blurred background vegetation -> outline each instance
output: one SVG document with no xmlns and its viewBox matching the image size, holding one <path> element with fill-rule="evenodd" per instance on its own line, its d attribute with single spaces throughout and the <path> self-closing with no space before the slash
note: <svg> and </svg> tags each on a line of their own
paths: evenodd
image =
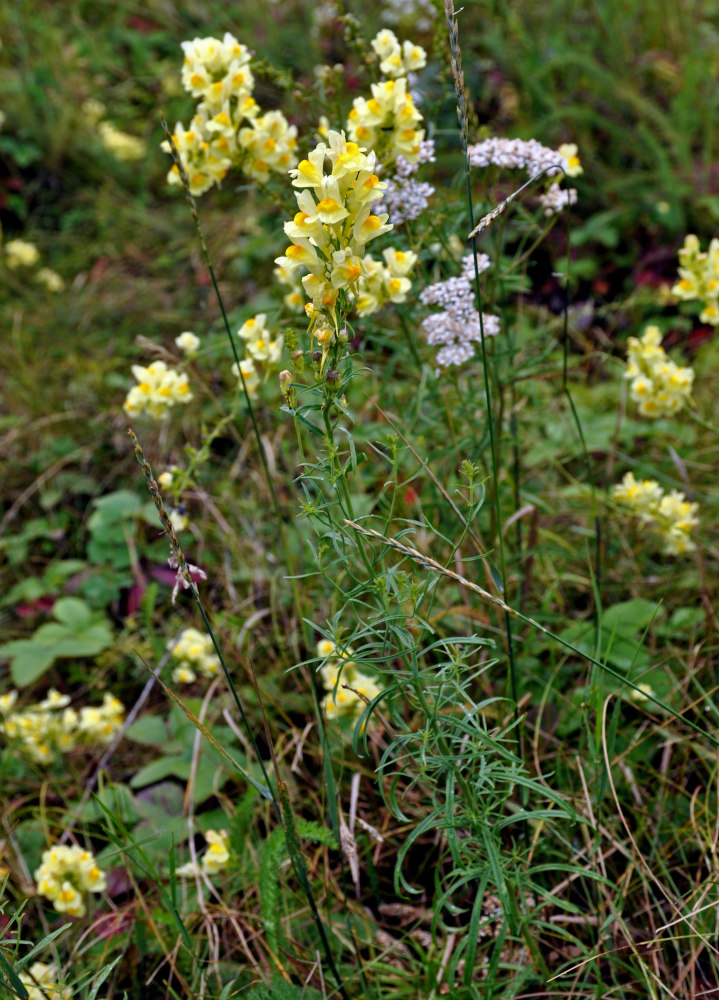
<svg viewBox="0 0 719 1000">
<path fill-rule="evenodd" d="M 161 345 L 172 359 L 175 335 L 193 329 L 228 368 L 217 303 L 183 195 L 167 186 L 161 119 L 187 121 L 194 103 L 180 88 L 181 40 L 230 31 L 261 58 L 256 92 L 264 107 L 281 106 L 308 146 L 317 124 L 318 65 L 343 64 L 343 88 L 324 87 L 322 110 L 341 122 L 348 110 L 337 94 L 356 95 L 366 88 L 357 36 L 373 37 L 388 7 L 376 0 L 330 3 L 184 0 L 17 0 L 0 6 L 0 111 L 0 218 L 5 242 L 18 237 L 36 243 L 43 263 L 63 277 L 66 291 L 55 295 L 5 267 L 0 272 L 0 453 L 4 461 L 0 505 L 0 628 L 6 640 L 36 627 L 74 576 L 73 590 L 118 628 L 115 645 L 98 656 L 93 683 L 125 683 L 128 705 L 147 679 L 136 650 L 156 664 L 180 615 L 170 609 L 166 554 L 128 442 L 122 402 L 147 341 Z M 610 437 L 616 418 L 616 387 L 603 393 L 595 350 L 623 357 L 626 336 L 661 307 L 662 290 L 676 274 L 677 249 L 691 231 L 706 245 L 719 224 L 719 4 L 706 0 L 546 0 L 466 0 L 459 17 L 472 135 L 535 138 L 547 146 L 576 142 L 584 168 L 569 238 L 574 316 L 572 348 L 597 385 L 575 389 L 589 448 Z M 278 581 L 285 574 L 264 486 L 252 465 L 250 434 L 227 425 L 196 445 L 200 458 L 184 450 L 184 439 L 197 440 L 197 418 L 178 417 L 171 427 L 144 431 L 145 451 L 185 464 L 198 458 L 197 484 L 187 502 L 206 519 L 190 539 L 197 558 L 212 572 L 206 595 L 221 629 L 232 630 L 239 649 L 252 630 L 253 658 L 262 665 L 264 693 L 288 732 L 305 725 L 308 694 L 291 691 L 282 670 L 307 654 Z M 231 179 L 199 201 L 203 228 L 231 319 L 237 324 L 266 305 L 274 258 L 282 249 L 288 199 Z M 446 26 L 439 3 L 435 17 L 418 27 L 414 15 L 392 22 L 400 35 L 422 41 L 433 55 L 422 77 L 425 119 L 433 125 L 439 175 L 452 195 L 437 209 L 439 223 L 463 239 L 462 181 Z M 574 553 L 560 526 L 538 558 L 533 583 L 546 614 L 562 621 L 592 604 L 592 583 L 585 574 L 554 578 L 554 551 Z M 561 451 L 570 505 L 586 503 L 570 489 L 580 467 L 580 449 L 568 446 L 567 424 L 548 418 L 526 463 L 532 488 L 526 496 L 542 510 L 545 467 Z M 554 271 L 567 247 L 562 225 L 534 257 L 524 294 L 556 318 L 564 302 Z M 298 507 L 291 428 L 265 420 L 271 453 L 285 479 L 279 501 L 294 515 Z M 105 120 L 146 144 L 146 156 L 126 163 L 103 146 L 88 100 L 102 102 Z M 524 657 L 528 686 L 541 698 L 549 665 L 557 678 L 566 665 L 538 639 Z M 398 515 L 430 514 L 442 501 L 432 484 L 415 491 L 408 480 L 398 502 Z M 574 737 L 586 691 L 559 689 L 558 737 Z M 627 648 L 616 652 L 617 664 L 631 667 L 653 611 L 631 607 Z M 709 330 L 680 315 L 668 332 L 694 348 L 713 351 Z M 690 643 L 698 622 L 685 614 L 663 622 L 656 641 Z M 381 389 L 398 408 L 426 390 L 380 372 Z M 203 387 L 199 409 L 203 433 L 224 415 L 212 401 L 222 384 L 219 378 Z M 642 598 L 641 583 L 627 585 L 628 556 L 620 569 L 610 565 L 605 585 L 624 597 Z M 674 579 L 677 595 L 697 594 L 697 573 L 691 568 Z M 527 390 L 540 412 L 554 390 L 538 379 Z M 366 495 L 382 490 L 381 473 L 362 467 Z M 557 771 L 571 785 L 574 760 L 557 750 Z M 411 350 L 387 369 L 420 373 Z M 418 439 L 426 448 L 433 417 L 417 418 Z M 358 420 L 357 441 L 369 443 L 378 426 Z M 252 821 L 243 805 L 234 836 L 244 837 Z M 256 695 L 248 682 L 241 693 L 257 719 Z M 591 648 L 596 636 L 573 631 L 570 639 Z M 325 608 L 307 608 L 319 620 L 335 611 L 328 596 Z M 184 719 L 176 712 L 172 723 L 189 746 Z M 628 420 L 620 447 L 641 432 Z M 292 544 L 302 554 L 305 528 L 301 521 Z M 79 665 L 66 682 L 89 684 Z M 663 697 L 671 685 L 659 676 L 651 680 Z M 143 751 L 126 751 L 128 773 Z M 390 864 L 371 877 L 391 882 Z M 698 458 L 710 468 L 714 450 Z M 482 611 L 476 625 L 491 630 Z M 687 848 L 687 871 L 697 859 Z M 656 764 L 646 750 L 647 774 Z M 654 837 L 646 816 L 642 832 Z"/>
</svg>

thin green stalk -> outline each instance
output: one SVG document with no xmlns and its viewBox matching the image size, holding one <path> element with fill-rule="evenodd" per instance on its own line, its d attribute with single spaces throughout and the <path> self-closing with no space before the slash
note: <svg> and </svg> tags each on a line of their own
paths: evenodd
<svg viewBox="0 0 719 1000">
<path fill-rule="evenodd" d="M 715 747 L 719 747 L 719 739 L 673 709 L 669 705 L 654 694 L 646 691 L 633 681 L 605 663 L 578 648 L 543 625 L 535 619 L 511 607 L 501 598 L 490 593 L 475 583 L 444 567 L 430 557 L 396 540 L 357 523 L 348 522 L 355 529 L 388 545 L 434 572 L 452 579 L 471 590 L 506 614 L 531 626 L 583 659 L 595 665 L 626 686 L 640 693 L 648 700 L 660 707 L 668 715 L 681 722 L 706 739 Z"/>
<path fill-rule="evenodd" d="M 189 179 L 173 138 L 163 114 L 161 124 L 169 145 L 174 164 L 178 169 L 187 201 L 218 304 L 239 376 L 239 383 L 244 394 L 264 474 L 270 493 L 277 526 L 282 544 L 289 576 L 292 582 L 296 611 L 301 621 L 303 615 L 302 602 L 296 579 L 294 560 L 288 541 L 285 526 L 280 509 L 275 487 L 262 441 L 255 413 L 240 366 L 240 360 L 224 304 L 199 218 L 196 202 L 190 191 Z"/>
<path fill-rule="evenodd" d="M 192 592 L 221 665 L 247 735 L 254 752 L 271 799 L 275 814 L 285 834 L 294 869 L 307 900 L 324 950 L 328 965 L 345 1000 L 349 1000 L 344 984 L 335 963 L 322 919 L 319 914 L 308 879 L 306 868 L 297 837 L 286 787 L 277 774 L 278 797 L 275 793 L 247 717 L 218 643 L 189 568 L 164 505 L 159 489 L 136 435 L 130 429 L 129 434 L 134 443 L 136 457 L 143 470 L 149 491 L 154 501 L 178 568 L 187 586 Z M 256 687 L 263 717 L 266 721 L 260 690 Z M 268 744 L 271 749 L 272 744 L 268 733 Z"/>
<path fill-rule="evenodd" d="M 493 496 L 502 588 L 503 594 L 507 593 L 506 559 L 502 529 L 501 503 L 497 446 L 493 415 L 493 404 L 489 376 L 488 354 L 482 312 L 483 305 L 479 275 L 476 241 L 472 243 L 474 263 L 475 291 L 479 317 L 484 389 L 489 431 L 491 464 L 494 485 Z M 474 220 L 468 147 L 466 102 L 456 19 L 453 0 L 445 0 L 445 9 L 449 30 L 452 65 L 457 97 L 460 128 L 460 137 L 464 161 L 465 180 L 470 226 L 474 230 Z M 518 690 L 511 625 L 509 617 L 505 612 L 504 621 L 508 657 L 510 688 L 518 726 L 520 757 L 524 760 L 524 740 L 523 727 L 519 725 L 518 700 Z"/>
</svg>

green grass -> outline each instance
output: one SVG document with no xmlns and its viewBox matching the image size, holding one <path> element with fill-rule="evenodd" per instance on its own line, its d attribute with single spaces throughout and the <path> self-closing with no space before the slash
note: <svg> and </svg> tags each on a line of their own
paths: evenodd
<svg viewBox="0 0 719 1000">
<path fill-rule="evenodd" d="M 314 147 L 320 114 L 336 129 L 380 74 L 369 47 L 383 7 L 359 4 L 309 28 L 306 4 L 241 5 L 231 19 L 218 4 L 15 4 L 0 15 L 6 71 L 0 81 L 0 184 L 3 239 L 30 239 L 67 285 L 59 295 L 40 290 L 30 270 L 0 270 L 3 347 L 0 436 L 4 466 L 0 511 L 0 696 L 19 691 L 18 710 L 38 705 L 53 687 L 71 698 L 76 747 L 38 760 L 9 732 L 0 744 L 5 883 L 0 974 L 7 995 L 35 996 L 26 977 L 34 962 L 52 963 L 72 999 L 371 997 L 375 998 L 698 997 L 717 987 L 716 911 L 716 435 L 712 426 L 717 347 L 695 304 L 671 299 L 679 246 L 690 231 L 707 247 L 716 215 L 711 182 L 716 15 L 710 8 L 597 3 L 580 9 L 557 0 L 552 5 L 468 3 L 457 16 L 470 143 L 489 135 L 577 143 L 584 168 L 568 227 L 536 209 L 537 182 L 477 240 L 493 264 L 480 278 L 483 312 L 500 316 L 501 332 L 471 359 L 436 376 L 435 349 L 426 343 L 421 288 L 459 274 L 471 226 L 526 179 L 518 174 L 472 171 L 468 204 L 450 58 L 460 59 L 442 10 L 422 34 L 398 30 L 429 48 L 421 108 L 437 157 L 417 175 L 437 187 L 429 209 L 375 243 L 418 254 L 406 300 L 362 318 L 342 291 L 335 307 L 352 335 L 313 360 L 305 317 L 285 308 L 272 263 L 289 245 L 282 226 L 298 210 L 288 178 L 253 184 L 238 170 L 196 202 L 207 255 L 182 192 L 167 186 L 160 119 L 189 121 L 194 102 L 180 87 L 181 40 L 231 31 L 254 51 L 257 100 L 297 123 L 302 157 Z M 659 322 L 672 358 L 696 369 L 692 407 L 656 422 L 640 417 L 624 380 L 626 339 Z M 697 551 L 667 557 L 656 534 L 610 497 L 627 470 L 698 501 Z M 33 882 L 44 850 L 61 841 L 92 849 L 108 881 L 77 920 L 55 911 Z M 122 413 L 132 368 L 156 360 L 187 371 L 194 398 L 163 423 Z M 261 312 L 285 352 L 252 401 L 236 388 L 223 311 L 237 351 L 236 329 Z M 124 164 L 105 150 L 81 106 L 97 97 L 114 125 L 148 143 L 144 159 Z M 131 724 L 104 745 L 83 734 L 81 713 L 109 693 L 121 700 Z M 192 685 L 174 680 L 172 642 L 189 625 L 212 637 Z M 173 602 L 169 551 L 207 573 Z M 215 875 L 202 865 L 207 832 L 226 830 L 229 862 Z M 173 339 L 185 329 L 202 338 L 198 358 L 184 360 Z M 176 477 L 159 495 L 136 458 Z M 170 507 L 187 516 L 173 541 L 161 532 Z M 289 395 L 279 393 L 278 368 L 293 372 Z M 354 714 L 331 709 L 341 696 L 355 701 Z M 201 859 L 194 876 L 177 870 Z"/>
</svg>

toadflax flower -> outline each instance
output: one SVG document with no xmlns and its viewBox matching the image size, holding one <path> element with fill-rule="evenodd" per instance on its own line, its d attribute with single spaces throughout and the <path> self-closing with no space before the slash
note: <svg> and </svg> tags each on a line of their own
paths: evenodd
<svg viewBox="0 0 719 1000">
<path fill-rule="evenodd" d="M 218 675 L 221 667 L 220 660 L 215 652 L 211 637 L 207 634 L 191 627 L 185 629 L 174 639 L 167 643 L 172 659 L 177 663 L 172 675 L 174 683 L 193 683 L 196 677 L 195 669 L 204 677 L 213 677 Z"/>
<path fill-rule="evenodd" d="M 156 361 L 146 367 L 136 365 L 132 366 L 132 372 L 138 383 L 129 391 L 124 404 L 124 411 L 131 416 L 146 413 L 154 419 L 165 419 L 175 405 L 189 403 L 193 398 L 186 373 L 181 374 L 161 361 Z"/>
<path fill-rule="evenodd" d="M 700 321 L 714 326 L 719 325 L 719 238 L 712 239 L 706 252 L 702 252 L 696 235 L 690 234 L 685 237 L 684 245 L 679 251 L 679 265 L 678 273 L 679 279 L 672 289 L 672 294 L 683 301 L 699 300 L 703 302 L 703 309 L 700 315 Z"/>
<path fill-rule="evenodd" d="M 33 243 L 19 239 L 14 239 L 6 243 L 4 247 L 5 261 L 6 266 L 11 269 L 15 269 L 23 267 L 32 267 L 38 262 L 40 257 L 38 249 Z"/>
<path fill-rule="evenodd" d="M 94 854 L 78 846 L 57 845 L 43 852 L 41 865 L 34 874 L 38 893 L 52 901 L 55 910 L 76 917 L 82 917 L 86 911 L 83 894 L 89 892 L 101 893 L 106 887 L 105 875 L 98 866 Z"/>
<path fill-rule="evenodd" d="M 370 315 L 386 303 L 404 301 L 411 287 L 408 275 L 416 261 L 416 254 L 384 250 L 384 264 L 367 254 L 367 244 L 392 229 L 386 213 L 373 214 L 373 203 L 380 199 L 385 188 L 376 172 L 377 161 L 374 152 L 365 154 L 356 142 L 346 140 L 344 133 L 329 131 L 327 143 L 321 142 L 291 173 L 299 212 L 283 226 L 292 243 L 275 262 L 281 268 L 291 270 L 299 265 L 306 273 L 301 282 L 309 299 L 305 310 L 311 321 L 311 329 L 322 351 L 321 371 L 331 345 L 337 341 L 340 324 L 337 305 L 339 299 L 347 309 L 354 303 L 360 315 Z"/>
<path fill-rule="evenodd" d="M 662 540 L 664 553 L 668 555 L 677 555 L 694 550 L 696 546 L 690 534 L 699 522 L 697 514 L 698 505 L 687 501 L 684 494 L 674 489 L 666 495 L 660 485 L 654 480 L 637 481 L 632 473 L 628 472 L 623 478 L 621 483 L 614 486 L 612 490 L 613 498 L 624 506 L 630 509 L 650 531 Z"/>
<path fill-rule="evenodd" d="M 382 689 L 374 678 L 360 672 L 351 658 L 352 654 L 351 648 L 341 653 L 331 640 L 321 640 L 317 646 L 317 655 L 327 659 L 320 669 L 323 686 L 327 692 L 321 703 L 326 719 L 342 718 L 357 719 L 366 706 L 365 697 L 369 702 L 378 695 Z"/>
<path fill-rule="evenodd" d="M 107 692 L 101 706 L 83 706 L 78 710 L 68 707 L 71 699 L 51 688 L 44 700 L 26 709 L 14 710 L 18 692 L 12 692 L 0 699 L 0 732 L 24 754 L 37 763 L 48 764 L 55 760 L 57 754 L 69 753 L 78 746 L 104 744 L 109 743 L 124 723 L 124 707 L 120 701 Z"/>
<path fill-rule="evenodd" d="M 196 355 L 200 345 L 200 339 L 197 335 L 190 331 L 184 331 L 175 338 L 175 344 L 186 357 L 191 358 Z"/>
<path fill-rule="evenodd" d="M 271 173 L 283 174 L 296 163 L 295 151 L 297 131 L 278 110 L 263 113 L 253 96 L 254 78 L 250 65 L 252 53 L 229 32 L 221 39 L 206 37 L 183 42 L 184 62 L 182 72 L 182 86 L 199 101 L 189 129 L 178 123 L 171 138 L 188 179 L 191 194 L 200 195 L 214 185 L 219 185 L 231 167 L 236 166 L 253 179 L 265 184 Z M 168 174 L 169 184 L 181 184 L 180 169 L 175 163 Z M 161 144 L 166 153 L 172 151 L 168 141 Z"/>
<path fill-rule="evenodd" d="M 58 968 L 53 964 L 48 964 L 40 962 L 33 962 L 27 972 L 23 971 L 19 973 L 19 978 L 26 990 L 28 1000 L 71 1000 L 72 994 L 70 988 L 62 988 L 58 982 Z"/>
<path fill-rule="evenodd" d="M 643 416 L 658 418 L 676 413 L 689 401 L 695 373 L 691 367 L 680 367 L 670 360 L 661 346 L 662 334 L 657 326 L 646 326 L 643 336 L 639 339 L 630 336 L 628 343 L 628 363 L 624 377 L 630 381 L 630 394 L 632 399 L 639 404 L 639 411 Z"/>
<path fill-rule="evenodd" d="M 208 846 L 202 857 L 201 864 L 197 868 L 194 863 L 190 862 L 176 869 L 176 875 L 183 877 L 190 877 L 202 873 L 209 875 L 217 874 L 225 869 L 230 859 L 229 840 L 229 833 L 225 830 L 217 831 L 209 830 L 204 834 Z"/>
</svg>

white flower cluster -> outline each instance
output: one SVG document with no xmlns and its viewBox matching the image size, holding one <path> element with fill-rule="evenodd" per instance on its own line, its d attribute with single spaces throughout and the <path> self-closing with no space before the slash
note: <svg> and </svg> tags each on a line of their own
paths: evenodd
<svg viewBox="0 0 719 1000">
<path fill-rule="evenodd" d="M 218 675 L 221 667 L 220 661 L 215 652 L 211 637 L 191 627 L 184 630 L 174 639 L 167 643 L 167 647 L 170 651 L 172 657 L 178 664 L 173 671 L 172 678 L 174 683 L 188 684 L 194 682 L 197 678 L 196 669 L 204 677 L 210 678 Z"/>
<path fill-rule="evenodd" d="M 556 151 L 544 146 L 536 140 L 507 139 L 494 137 L 484 140 L 468 147 L 469 164 L 474 167 L 483 168 L 493 165 L 506 169 L 519 169 L 525 171 L 529 179 L 541 173 L 549 179 L 563 172 L 568 177 L 579 176 L 583 171 L 575 144 L 562 144 Z M 575 204 L 577 196 L 576 189 L 563 190 L 555 180 L 540 200 L 546 215 L 553 215 L 569 204 Z"/>
<path fill-rule="evenodd" d="M 577 200 L 577 193 L 575 188 L 566 189 L 562 188 L 556 182 L 551 184 L 547 191 L 539 196 L 539 201 L 543 208 L 545 216 L 551 216 L 559 214 L 567 207 L 576 204 Z"/>
<path fill-rule="evenodd" d="M 174 369 L 170 368 L 162 361 L 156 361 L 146 367 L 134 365 L 131 370 L 138 383 L 129 390 L 124 405 L 125 412 L 130 416 L 146 413 L 154 419 L 162 419 L 169 415 L 169 411 L 176 405 L 189 403 L 193 398 L 186 373 L 181 374 Z"/>
<path fill-rule="evenodd" d="M 70 697 L 50 688 L 45 700 L 20 711 L 13 711 L 18 694 L 14 691 L 0 697 L 0 730 L 8 741 L 16 742 L 22 751 L 33 761 L 46 764 L 52 762 L 58 753 L 68 753 L 80 745 L 107 744 L 122 726 L 124 718 L 124 708 L 121 702 L 111 694 L 105 693 L 102 706 L 84 706 L 78 711 L 69 707 Z"/>
<path fill-rule="evenodd" d="M 396 225 L 404 221 L 411 221 L 419 217 L 428 207 L 430 197 L 434 194 L 435 188 L 428 183 L 416 181 L 413 176 L 421 164 L 435 161 L 434 140 L 422 140 L 419 146 L 419 153 L 415 162 L 411 162 L 401 155 L 396 158 L 393 176 L 386 181 L 387 186 L 382 199 L 376 210 L 387 211 L 391 224 Z"/>
<path fill-rule="evenodd" d="M 93 854 L 78 846 L 56 845 L 43 853 L 40 866 L 34 874 L 39 894 L 51 900 L 56 911 L 66 913 L 70 916 L 81 917 L 85 914 L 84 892 L 102 892 L 106 887 L 106 877 L 100 869 Z"/>
<path fill-rule="evenodd" d="M 429 344 L 434 346 L 441 345 L 435 359 L 439 369 L 461 365 L 474 356 L 474 343 L 481 341 L 482 326 L 485 336 L 495 336 L 500 330 L 499 318 L 491 314 L 483 314 L 481 328 L 479 314 L 475 307 L 474 282 L 474 256 L 469 254 L 462 259 L 462 275 L 426 287 L 419 296 L 424 305 L 434 305 L 440 307 L 442 311 L 431 314 L 422 322 L 421 327 Z M 479 274 L 485 272 L 490 266 L 489 256 L 479 253 L 477 262 Z"/>
<path fill-rule="evenodd" d="M 296 126 L 290 126 L 281 111 L 262 112 L 252 95 L 254 79 L 250 65 L 250 51 L 228 32 L 221 40 L 211 37 L 182 42 L 184 57 L 181 81 L 186 90 L 200 101 L 188 131 L 179 122 L 172 137 L 189 180 L 192 195 L 202 194 L 215 184 L 219 185 L 232 165 L 237 166 L 250 178 L 265 184 L 272 172 L 283 174 L 295 164 Z M 168 175 L 169 184 L 181 184 L 181 177 L 177 165 L 173 165 Z M 170 153 L 170 145 L 166 140 L 161 147 Z"/>
<path fill-rule="evenodd" d="M 436 16 L 436 10 L 431 0 L 384 0 L 383 9 L 381 15 L 381 20 L 386 23 L 395 24 L 406 21 L 411 22 L 416 30 L 422 32 L 431 30 L 433 21 Z"/>
</svg>

